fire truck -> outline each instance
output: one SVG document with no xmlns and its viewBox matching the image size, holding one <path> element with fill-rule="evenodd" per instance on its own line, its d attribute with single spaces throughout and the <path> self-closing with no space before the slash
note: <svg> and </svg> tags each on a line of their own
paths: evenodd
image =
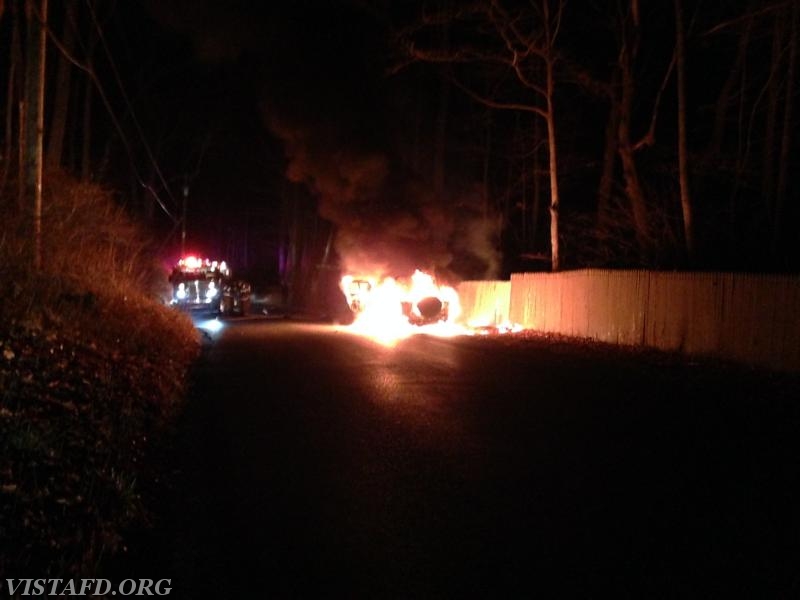
<svg viewBox="0 0 800 600">
<path fill-rule="evenodd" d="M 189 256 L 179 260 L 169 278 L 172 289 L 171 304 L 182 309 L 192 311 L 204 311 L 222 315 L 246 314 L 250 311 L 251 295 L 251 286 L 245 281 L 233 279 L 230 270 L 225 261 L 212 260 Z"/>
</svg>

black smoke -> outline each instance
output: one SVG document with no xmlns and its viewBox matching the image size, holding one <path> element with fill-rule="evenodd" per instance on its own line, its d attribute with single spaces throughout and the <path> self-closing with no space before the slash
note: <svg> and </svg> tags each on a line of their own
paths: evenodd
<svg viewBox="0 0 800 600">
<path fill-rule="evenodd" d="M 153 16 L 190 39 L 197 58 L 207 63 L 235 65 L 238 71 L 249 73 L 261 95 L 257 98 L 265 127 L 283 146 L 286 179 L 306 186 L 316 199 L 319 215 L 334 227 L 334 248 L 343 270 L 405 276 L 417 268 L 428 269 L 448 279 L 492 277 L 498 273 L 500 260 L 498 249 L 499 221 L 486 208 L 477 168 L 451 173 L 444 189 L 435 194 L 430 169 L 419 169 L 419 163 L 430 165 L 429 158 L 410 160 L 408 148 L 398 149 L 396 130 L 408 123 L 397 99 L 413 95 L 428 117 L 435 108 L 438 82 L 434 79 L 430 90 L 408 87 L 419 81 L 389 76 L 391 26 L 379 12 L 366 11 L 363 4 L 350 0 L 277 2 L 178 0 L 173 3 L 150 3 Z M 418 154 L 425 152 L 423 141 Z M 433 135 L 430 126 L 424 134 Z"/>
</svg>

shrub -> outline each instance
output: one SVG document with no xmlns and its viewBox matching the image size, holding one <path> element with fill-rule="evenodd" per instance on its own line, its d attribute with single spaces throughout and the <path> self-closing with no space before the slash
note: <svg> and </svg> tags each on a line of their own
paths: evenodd
<svg viewBox="0 0 800 600">
<path fill-rule="evenodd" d="M 37 272 L 31 269 L 33 250 L 30 219 L 16 204 L 16 195 L 0 197 L 0 209 L 6 217 L 6 226 L 0 237 L 0 277 L 5 284 L 0 289 L 4 320 L 36 327 L 78 328 L 102 337 L 124 338 L 133 344 L 133 348 L 154 347 L 173 339 L 191 347 L 193 334 L 187 319 L 159 307 L 169 289 L 167 274 L 156 259 L 152 243 L 141 227 L 115 201 L 112 192 L 95 184 L 80 182 L 60 171 L 48 173 L 43 201 L 41 267 Z"/>
<path fill-rule="evenodd" d="M 140 525 L 145 513 L 139 490 L 142 450 L 155 425 L 178 408 L 188 366 L 199 350 L 198 336 L 187 316 L 168 307 L 158 298 L 168 282 L 142 229 L 115 203 L 112 193 L 96 185 L 81 183 L 61 173 L 50 173 L 46 179 L 43 216 L 42 267 L 31 269 L 33 250 L 30 222 L 16 202 L 16 193 L 0 195 L 5 226 L 0 234 L 0 475 L 0 527 L 6 543 L 0 553 L 0 571 L 54 575 L 94 574 L 100 558 L 119 550 L 126 530 Z"/>
</svg>

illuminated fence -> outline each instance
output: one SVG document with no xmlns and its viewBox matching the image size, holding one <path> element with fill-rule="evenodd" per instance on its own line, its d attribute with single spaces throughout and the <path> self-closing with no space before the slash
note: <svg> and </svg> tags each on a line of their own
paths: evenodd
<svg viewBox="0 0 800 600">
<path fill-rule="evenodd" d="M 800 370 L 800 277 L 792 276 L 715 273 L 676 273 L 641 271 L 583 270 L 558 273 L 524 273 L 512 275 L 509 290 L 509 317 L 511 321 L 535 330 L 629 345 L 641 345 L 696 354 L 704 354 L 782 369 Z M 487 306 L 491 302 L 483 297 L 492 291 L 503 293 L 497 282 L 467 282 L 471 288 L 466 302 L 462 302 L 465 312 L 471 314 L 470 298 L 480 299 L 476 306 Z"/>
<path fill-rule="evenodd" d="M 496 325 L 509 321 L 509 308 L 511 281 L 468 281 L 461 283 L 458 287 L 459 300 L 462 308 L 463 320 L 473 326 Z"/>
</svg>

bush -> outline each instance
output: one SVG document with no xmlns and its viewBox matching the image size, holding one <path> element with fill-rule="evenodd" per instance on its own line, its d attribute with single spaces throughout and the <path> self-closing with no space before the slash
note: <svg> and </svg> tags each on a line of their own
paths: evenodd
<svg viewBox="0 0 800 600">
<path fill-rule="evenodd" d="M 0 236 L 0 300 L 3 308 L 0 312 L 0 526 L 5 542 L 0 552 L 0 572 L 60 575 L 93 574 L 100 558 L 121 549 L 125 531 L 141 522 L 145 511 L 139 494 L 143 448 L 152 431 L 179 407 L 188 366 L 200 350 L 198 336 L 187 316 L 166 306 L 159 298 L 167 286 L 166 273 L 161 269 L 141 228 L 115 202 L 112 193 L 95 185 L 81 183 L 59 172 L 47 176 L 45 187 L 41 270 L 31 269 L 33 251 L 29 222 L 16 204 L 16 193 L 0 197 L 6 226 Z"/>
</svg>

